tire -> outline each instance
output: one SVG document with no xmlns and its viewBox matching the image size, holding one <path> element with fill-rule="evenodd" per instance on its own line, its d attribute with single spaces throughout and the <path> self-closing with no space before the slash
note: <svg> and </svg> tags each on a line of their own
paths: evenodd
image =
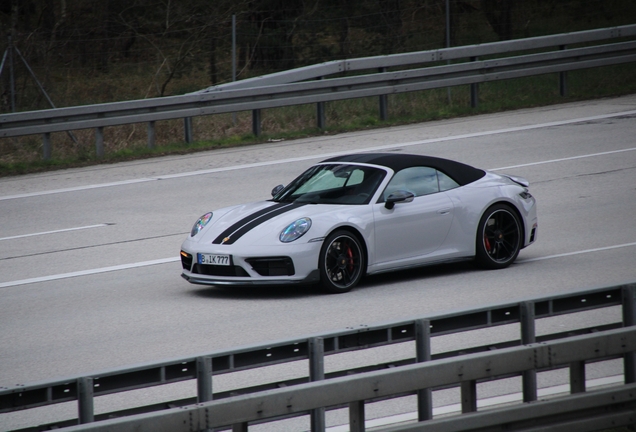
<svg viewBox="0 0 636 432">
<path fill-rule="evenodd" d="M 522 235 L 521 224 L 516 212 L 506 205 L 502 204 L 497 204 L 489 207 L 480 220 L 476 238 L 476 261 L 483 267 L 489 269 L 500 269 L 508 267 L 517 257 L 521 247 Z"/>
<path fill-rule="evenodd" d="M 353 234 L 348 231 L 342 230 L 338 230 L 329 235 L 322 246 L 319 259 L 320 280 L 322 288 L 329 293 L 344 293 L 349 291 L 357 285 L 361 279 L 363 275 L 365 267 L 365 258 L 360 240 Z"/>
</svg>

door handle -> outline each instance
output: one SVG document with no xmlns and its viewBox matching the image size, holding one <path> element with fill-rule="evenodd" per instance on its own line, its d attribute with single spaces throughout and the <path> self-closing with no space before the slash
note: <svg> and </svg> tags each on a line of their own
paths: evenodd
<svg viewBox="0 0 636 432">
<path fill-rule="evenodd" d="M 437 210 L 438 213 L 442 215 L 449 214 L 451 209 L 449 208 L 445 208 Z"/>
</svg>

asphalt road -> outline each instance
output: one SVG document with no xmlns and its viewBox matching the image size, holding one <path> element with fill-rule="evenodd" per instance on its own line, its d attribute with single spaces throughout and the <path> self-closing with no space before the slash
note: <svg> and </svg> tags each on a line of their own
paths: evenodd
<svg viewBox="0 0 636 432">
<path fill-rule="evenodd" d="M 0 179 L 0 387 L 76 375 L 112 368 L 373 323 L 607 285 L 636 281 L 636 95 L 631 96 L 427 123 L 254 146 Z M 370 277 L 352 292 L 342 295 L 324 295 L 315 287 L 289 288 L 225 289 L 190 285 L 180 277 L 179 247 L 197 217 L 210 210 L 232 204 L 268 198 L 272 187 L 289 181 L 313 163 L 334 154 L 370 150 L 424 154 L 454 159 L 479 167 L 526 177 L 539 206 L 539 235 L 537 243 L 521 252 L 516 263 L 504 271 L 481 271 L 469 264 L 445 265 Z M 553 322 L 552 329 L 566 324 Z"/>
</svg>

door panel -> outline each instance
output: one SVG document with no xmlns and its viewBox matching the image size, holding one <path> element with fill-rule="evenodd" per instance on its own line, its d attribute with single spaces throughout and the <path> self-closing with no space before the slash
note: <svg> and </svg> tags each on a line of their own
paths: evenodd
<svg viewBox="0 0 636 432">
<path fill-rule="evenodd" d="M 376 265 L 391 267 L 391 262 L 402 261 L 396 265 L 407 265 L 420 261 L 425 261 L 425 256 L 437 250 L 443 243 L 450 229 L 453 217 L 453 204 L 444 192 L 416 197 L 412 202 L 397 203 L 392 210 L 385 208 L 384 203 L 378 203 L 374 205 L 375 232 L 375 249 Z"/>
</svg>

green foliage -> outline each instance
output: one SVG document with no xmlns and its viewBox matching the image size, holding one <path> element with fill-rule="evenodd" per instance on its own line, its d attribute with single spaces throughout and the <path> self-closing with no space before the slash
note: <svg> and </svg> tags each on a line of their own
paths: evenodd
<svg viewBox="0 0 636 432">
<path fill-rule="evenodd" d="M 187 93 L 231 79 L 231 16 L 236 15 L 237 29 L 238 79 L 333 60 L 440 48 L 446 46 L 445 0 L 363 0 L 356 2 L 321 0 L 290 2 L 283 0 L 190 0 L 175 2 L 151 0 L 58 1 L 26 0 L 0 6 L 0 25 L 12 34 L 12 39 L 57 107 L 73 106 Z M 468 115 L 636 92 L 634 64 L 568 73 L 568 97 L 558 95 L 557 74 L 481 84 L 477 109 L 470 109 L 468 86 L 389 96 L 389 121 L 379 121 L 377 97 L 326 103 L 326 131 L 317 130 L 314 105 L 281 108 L 263 111 L 263 136 L 256 139 L 251 133 L 251 116 L 249 112 L 193 118 L 196 145 L 182 145 L 183 123 L 177 120 L 156 123 L 157 149 L 147 150 L 145 125 L 118 126 L 105 129 L 105 161 L 121 160 L 282 139 Z M 620 0 L 528 0 L 523 2 L 484 0 L 450 0 L 450 44 L 457 46 L 636 23 L 636 2 Z M 0 175 L 101 162 L 94 157 L 94 132 L 76 130 L 77 144 L 61 133 L 52 135 L 54 161 L 43 163 L 40 136 L 0 140 Z M 15 65 L 17 110 L 22 111 L 49 108 L 49 104 L 20 60 Z M 0 80 L 0 112 L 10 112 L 7 69 Z"/>
</svg>

